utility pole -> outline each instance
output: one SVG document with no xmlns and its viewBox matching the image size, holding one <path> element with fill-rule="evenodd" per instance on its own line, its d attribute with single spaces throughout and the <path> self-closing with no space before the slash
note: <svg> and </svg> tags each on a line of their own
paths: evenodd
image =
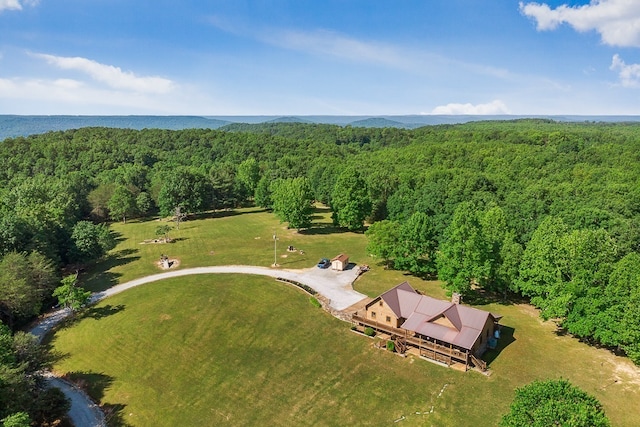
<svg viewBox="0 0 640 427">
<path fill-rule="evenodd" d="M 277 237 L 275 229 L 274 231 L 273 237 L 274 243 L 274 260 L 273 267 L 277 267 Z"/>
</svg>

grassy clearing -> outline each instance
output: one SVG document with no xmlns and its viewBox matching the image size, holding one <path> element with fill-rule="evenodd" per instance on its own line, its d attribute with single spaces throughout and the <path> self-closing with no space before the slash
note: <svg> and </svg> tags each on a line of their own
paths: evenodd
<svg viewBox="0 0 640 427">
<path fill-rule="evenodd" d="M 356 290 L 371 296 L 376 296 L 389 288 L 389 284 L 396 284 L 406 280 L 428 284 L 433 296 L 444 296 L 444 291 L 436 282 L 428 283 L 396 271 L 387 270 L 375 264 L 375 260 L 366 254 L 366 239 L 362 233 L 345 232 L 332 226 L 329 208 L 318 207 L 314 216 L 314 226 L 310 229 L 300 231 L 287 229 L 273 214 L 254 208 L 238 210 L 234 212 L 219 212 L 208 217 L 183 222 L 178 230 L 174 229 L 170 234 L 174 242 L 166 244 L 144 244 L 144 240 L 155 239 L 155 229 L 160 225 L 173 223 L 159 220 L 133 221 L 113 224 L 112 228 L 119 237 L 118 245 L 105 259 L 81 277 L 83 286 L 93 291 L 103 290 L 120 283 L 162 271 L 157 264 L 162 254 L 179 259 L 181 268 L 216 265 L 236 265 L 241 264 L 263 266 L 271 266 L 274 261 L 274 246 L 273 237 L 274 231 L 278 238 L 275 258 L 282 269 L 296 269 L 313 267 L 321 257 L 330 258 L 341 253 L 349 253 L 351 261 L 360 264 L 369 264 L 374 268 L 359 279 L 355 286 Z M 303 250 L 304 254 L 286 251 L 288 246 Z"/>
<path fill-rule="evenodd" d="M 373 348 L 371 340 L 351 333 L 346 325 L 312 306 L 304 293 L 266 278 L 225 275 L 186 277 L 142 286 L 102 302 L 71 327 L 58 331 L 53 337 L 52 346 L 65 356 L 56 366 L 57 372 L 73 372 L 92 386 L 91 394 L 102 402 L 114 405 L 125 422 L 135 425 L 250 425 L 263 422 L 275 425 L 389 425 L 404 416 L 396 425 L 494 425 L 512 400 L 514 389 L 536 379 L 564 377 L 596 396 L 602 403 L 615 426 L 640 425 L 640 371 L 626 360 L 554 333 L 553 324 L 541 322 L 530 305 L 485 304 L 481 308 L 503 314 L 506 328 L 499 354 L 488 354 L 493 373 L 489 378 L 476 373 L 459 373 L 419 360 L 407 360 Z M 285 268 L 311 268 L 319 258 L 347 251 L 354 262 L 371 264 L 373 268 L 356 282 L 356 289 L 373 296 L 404 280 L 437 298 L 445 295 L 439 285 L 382 269 L 365 256 L 365 237 L 352 233 L 331 233 L 326 212 L 319 212 L 320 227 L 306 234 L 284 229 L 270 213 L 247 209 L 240 215 L 189 221 L 171 236 L 179 241 L 165 245 L 139 244 L 154 236 L 158 221 L 116 225 L 123 238 L 110 260 L 83 278 L 96 290 L 159 271 L 155 264 L 162 252 L 181 259 L 181 267 L 229 264 L 270 265 L 273 261 L 273 229 L 277 228 L 279 263 Z M 286 253 L 287 244 L 304 249 L 305 255 Z"/>
<path fill-rule="evenodd" d="M 179 259 L 181 268 L 213 265 L 242 264 L 269 266 L 274 263 L 274 231 L 278 237 L 276 259 L 281 268 L 295 269 L 313 267 L 321 257 L 332 257 L 342 252 L 348 253 L 355 261 L 360 263 L 368 261 L 365 251 L 366 244 L 362 235 L 344 232 L 333 227 L 330 222 L 330 211 L 325 208 L 317 208 L 313 228 L 301 231 L 287 229 L 274 215 L 259 209 L 244 209 L 233 212 L 219 212 L 209 217 L 182 222 L 179 230 L 174 229 L 170 234 L 174 242 L 166 244 L 142 243 L 146 240 L 155 238 L 155 229 L 166 222 L 157 220 L 139 222 L 117 223 L 112 226 L 121 241 L 105 260 L 93 268 L 83 279 L 85 286 L 92 290 L 101 290 L 132 279 L 159 272 L 157 263 L 162 253 Z M 303 250 L 304 254 L 297 252 L 287 252 L 288 245 Z"/>
<path fill-rule="evenodd" d="M 203 425 L 251 425 L 265 421 L 272 425 L 388 425 L 405 415 L 402 425 L 494 425 L 513 397 L 513 389 L 536 378 L 566 378 L 598 396 L 616 425 L 638 425 L 638 385 L 633 386 L 627 377 L 614 385 L 613 358 L 604 352 L 582 345 L 571 338 L 554 336 L 548 325 L 541 324 L 525 306 L 485 307 L 507 313 L 508 325 L 515 327 L 515 339 L 492 363 L 493 375 L 488 378 L 474 372 L 460 373 L 420 360 L 409 360 L 372 348 L 372 340 L 350 333 L 348 326 L 312 306 L 304 293 L 266 278 L 226 275 L 222 276 L 194 276 L 146 285 L 108 299 L 71 327 L 55 333 L 52 344 L 64 357 L 56 368 L 60 372 L 75 372 L 74 376 L 97 384 L 91 393 L 105 403 L 121 408 L 121 417 L 130 424 L 144 426 Z"/>
</svg>

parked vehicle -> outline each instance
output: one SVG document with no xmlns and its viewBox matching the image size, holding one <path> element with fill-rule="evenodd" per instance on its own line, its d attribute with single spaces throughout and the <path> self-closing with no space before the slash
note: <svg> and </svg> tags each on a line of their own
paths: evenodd
<svg viewBox="0 0 640 427">
<path fill-rule="evenodd" d="M 331 264 L 330 260 L 326 258 L 323 258 L 318 262 L 317 267 L 320 268 L 326 268 L 330 266 Z"/>
</svg>

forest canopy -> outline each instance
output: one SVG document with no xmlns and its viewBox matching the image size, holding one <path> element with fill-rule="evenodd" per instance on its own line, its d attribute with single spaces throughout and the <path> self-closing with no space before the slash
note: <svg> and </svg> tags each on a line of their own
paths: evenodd
<svg viewBox="0 0 640 427">
<path fill-rule="evenodd" d="M 309 205 L 314 200 L 331 206 L 336 225 L 358 231 L 368 228 L 369 250 L 383 265 L 421 276 L 441 278 L 448 290 L 471 296 L 479 287 L 502 297 L 524 296 L 567 331 L 579 337 L 621 351 L 640 364 L 640 125 L 631 123 L 560 123 L 547 120 L 529 119 L 432 126 L 410 130 L 292 123 L 249 125 L 222 130 L 196 129 L 182 130 L 86 128 L 8 139 L 0 143 L 0 255 L 39 265 L 49 275 L 57 276 L 62 268 L 87 263 L 104 255 L 114 244 L 107 224 L 150 215 L 178 216 L 255 204 L 271 209 L 292 228 L 312 227 Z M 51 295 L 53 284 L 25 276 L 22 281 L 8 280 L 0 282 L 0 312 L 5 323 L 15 325 L 34 315 Z M 1 297 L 13 293 L 17 283 L 29 290 L 20 307 Z"/>
</svg>

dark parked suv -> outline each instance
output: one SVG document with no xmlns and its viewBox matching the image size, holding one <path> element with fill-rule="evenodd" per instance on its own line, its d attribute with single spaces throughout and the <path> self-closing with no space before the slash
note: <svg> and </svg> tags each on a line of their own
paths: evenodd
<svg viewBox="0 0 640 427">
<path fill-rule="evenodd" d="M 323 258 L 318 262 L 317 267 L 320 268 L 327 268 L 331 264 L 330 260 L 326 258 Z"/>
</svg>

